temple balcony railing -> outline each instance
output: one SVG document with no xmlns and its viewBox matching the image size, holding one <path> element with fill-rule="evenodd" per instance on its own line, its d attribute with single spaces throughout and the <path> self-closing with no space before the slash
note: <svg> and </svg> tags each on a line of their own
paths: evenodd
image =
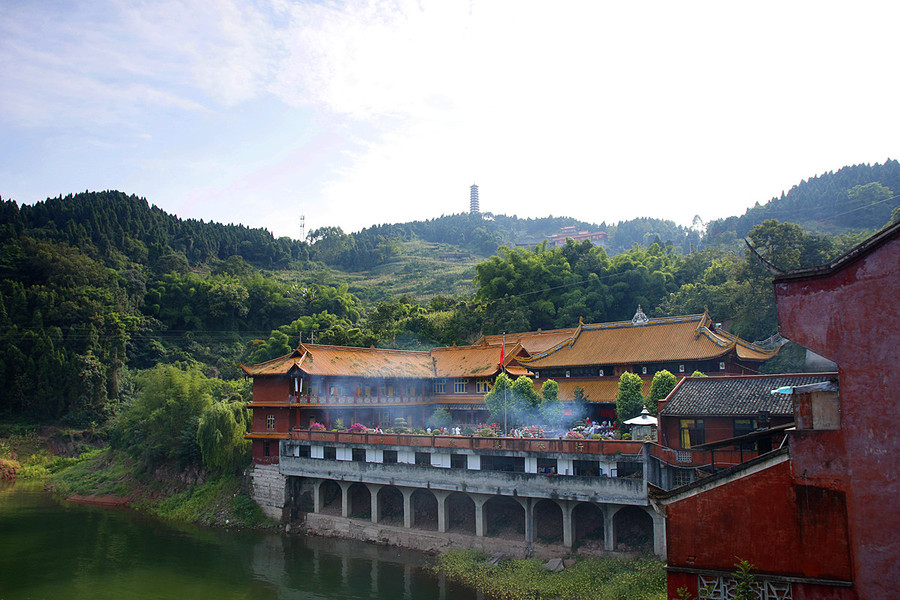
<svg viewBox="0 0 900 600">
<path fill-rule="evenodd" d="M 434 397 L 419 395 L 406 396 L 402 395 L 386 396 L 379 396 L 375 395 L 369 396 L 362 396 L 344 394 L 340 395 L 313 395 L 303 394 L 288 396 L 288 404 L 313 407 L 356 406 L 389 406 L 430 403 L 434 402 Z"/>
<path fill-rule="evenodd" d="M 645 442 L 620 440 L 570 439 L 458 436 L 381 433 L 355 433 L 296 429 L 289 432 L 290 440 L 335 444 L 405 446 L 424 448 L 440 448 L 450 452 L 457 450 L 490 451 L 524 453 L 557 453 L 599 455 L 626 455 L 637 456 L 642 455 Z"/>
</svg>

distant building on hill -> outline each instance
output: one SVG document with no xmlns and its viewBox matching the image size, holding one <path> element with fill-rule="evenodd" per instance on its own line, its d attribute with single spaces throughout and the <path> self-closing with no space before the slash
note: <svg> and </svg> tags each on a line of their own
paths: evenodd
<svg viewBox="0 0 900 600">
<path fill-rule="evenodd" d="M 470 188 L 470 213 L 476 214 L 480 213 L 479 198 L 478 186 L 474 183 Z"/>
<path fill-rule="evenodd" d="M 588 240 L 594 245 L 605 246 L 608 234 L 604 231 L 591 232 L 587 231 L 577 231 L 576 226 L 568 226 L 560 228 L 559 233 L 549 235 L 547 238 L 551 246 L 561 246 L 565 245 L 567 238 L 577 242 Z"/>
</svg>

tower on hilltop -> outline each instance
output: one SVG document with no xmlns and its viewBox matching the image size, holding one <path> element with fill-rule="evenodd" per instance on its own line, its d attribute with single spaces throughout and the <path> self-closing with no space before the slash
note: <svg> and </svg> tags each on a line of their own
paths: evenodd
<svg viewBox="0 0 900 600">
<path fill-rule="evenodd" d="M 478 187 L 475 183 L 470 188 L 470 213 L 480 213 L 479 198 Z"/>
</svg>

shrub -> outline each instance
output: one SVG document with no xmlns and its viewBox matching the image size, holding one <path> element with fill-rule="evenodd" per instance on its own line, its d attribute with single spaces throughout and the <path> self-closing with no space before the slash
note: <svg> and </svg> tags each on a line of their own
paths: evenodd
<svg viewBox="0 0 900 600">
<path fill-rule="evenodd" d="M 363 433 L 366 431 L 366 427 L 363 425 L 359 423 L 353 423 L 348 430 L 349 433 Z"/>
<path fill-rule="evenodd" d="M 18 469 L 19 470 L 20 466 L 18 462 L 14 460 L 0 459 L 0 480 L 15 480 Z"/>
<path fill-rule="evenodd" d="M 474 435 L 481 437 L 496 437 L 495 433 L 492 429 L 488 428 L 484 428 L 476 431 Z"/>
<path fill-rule="evenodd" d="M 570 431 L 565 435 L 566 439 L 574 439 L 581 440 L 585 439 L 585 437 L 583 433 L 575 431 Z"/>
<path fill-rule="evenodd" d="M 325 431 L 326 427 L 322 424 L 317 422 L 315 422 L 310 425 L 309 430 L 312 431 Z"/>
</svg>

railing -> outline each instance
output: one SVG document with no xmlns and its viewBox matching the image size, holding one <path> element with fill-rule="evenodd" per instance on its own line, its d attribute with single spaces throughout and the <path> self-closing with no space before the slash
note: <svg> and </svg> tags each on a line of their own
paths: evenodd
<svg viewBox="0 0 900 600">
<path fill-rule="evenodd" d="M 313 406 L 357 405 L 361 406 L 378 405 L 388 405 L 415 404 L 427 402 L 433 402 L 432 398 L 427 400 L 423 395 L 409 396 L 364 396 L 348 395 L 290 395 L 288 398 L 288 404 L 297 404 Z"/>
<path fill-rule="evenodd" d="M 289 435 L 292 440 L 333 443 L 384 445 L 456 449 L 568 453 L 599 454 L 621 454 L 636 455 L 642 453 L 644 441 L 584 440 L 537 438 L 517 438 L 437 435 L 377 433 L 355 433 L 300 430 L 292 430 Z"/>
<path fill-rule="evenodd" d="M 662 446 L 656 443 L 649 443 L 650 455 L 669 465 L 680 467 L 706 467 L 725 468 L 741 464 L 758 457 L 758 452 L 751 450 L 677 450 Z"/>
</svg>

